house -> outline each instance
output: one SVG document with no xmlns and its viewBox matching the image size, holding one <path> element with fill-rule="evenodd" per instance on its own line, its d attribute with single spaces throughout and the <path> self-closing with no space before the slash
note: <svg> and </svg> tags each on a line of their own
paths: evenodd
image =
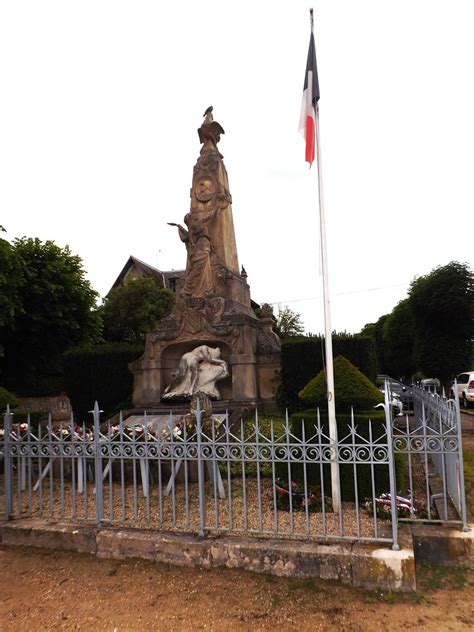
<svg viewBox="0 0 474 632">
<path fill-rule="evenodd" d="M 180 279 L 184 276 L 185 270 L 181 270 L 161 271 L 133 256 L 130 256 L 111 288 L 109 292 L 113 289 L 123 286 L 127 281 L 138 278 L 152 278 L 162 288 L 167 288 L 175 293 Z"/>
<path fill-rule="evenodd" d="M 153 278 L 161 288 L 166 288 L 176 293 L 180 280 L 184 277 L 185 273 L 184 269 L 179 270 L 161 271 L 150 265 L 131 255 L 109 291 L 116 288 L 124 285 L 127 281 L 138 278 Z M 260 305 L 251 299 L 251 305 L 253 310 L 259 309 Z M 241 275 L 247 280 L 247 274 L 242 265 L 242 270 Z"/>
</svg>

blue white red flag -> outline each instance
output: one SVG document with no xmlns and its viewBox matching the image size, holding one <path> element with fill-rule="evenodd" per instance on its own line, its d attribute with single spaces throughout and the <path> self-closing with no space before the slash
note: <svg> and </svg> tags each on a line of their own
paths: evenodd
<svg viewBox="0 0 474 632">
<path fill-rule="evenodd" d="M 305 160 L 311 164 L 314 160 L 315 154 L 315 128 L 317 103 L 320 97 L 314 36 L 312 30 L 311 32 L 304 83 L 304 87 L 299 128 L 305 139 L 306 143 Z"/>
</svg>

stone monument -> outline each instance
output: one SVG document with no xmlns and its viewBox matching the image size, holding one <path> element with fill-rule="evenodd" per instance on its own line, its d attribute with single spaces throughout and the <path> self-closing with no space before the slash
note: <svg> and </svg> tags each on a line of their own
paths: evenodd
<svg viewBox="0 0 474 632">
<path fill-rule="evenodd" d="M 189 401 L 195 393 L 201 392 L 228 407 L 255 405 L 264 410 L 275 409 L 274 393 L 279 380 L 280 362 L 280 340 L 273 331 L 273 313 L 271 307 L 263 305 L 259 319 L 251 307 L 250 291 L 245 270 L 239 268 L 228 179 L 222 156 L 217 147 L 224 130 L 213 118 L 212 106 L 205 111 L 203 122 L 198 132 L 202 147 L 193 172 L 190 209 L 184 218 L 184 226 L 170 221 L 170 226 L 176 227 L 187 252 L 186 273 L 178 286 L 176 303 L 170 314 L 159 322 L 154 330 L 147 334 L 144 355 L 129 366 L 134 375 L 133 399 L 135 407 L 149 409 L 169 407 L 171 402 Z"/>
</svg>

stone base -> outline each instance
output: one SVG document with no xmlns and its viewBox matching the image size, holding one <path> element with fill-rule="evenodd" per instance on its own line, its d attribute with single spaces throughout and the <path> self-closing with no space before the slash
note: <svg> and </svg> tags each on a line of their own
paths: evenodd
<svg viewBox="0 0 474 632">
<path fill-rule="evenodd" d="M 249 411 L 242 415 L 243 420 L 249 419 L 255 420 L 255 409 L 259 414 L 274 415 L 280 415 L 276 403 L 252 401 L 219 400 L 217 401 L 212 401 L 213 414 L 224 415 L 227 411 L 231 417 L 234 412 L 238 415 L 239 411 Z M 135 408 L 122 411 L 122 416 L 125 421 L 128 417 L 136 415 L 143 416 L 146 410 L 147 416 L 158 415 L 169 415 L 170 411 L 174 415 L 183 415 L 189 412 L 190 402 L 168 402 L 157 405 L 152 405 L 142 408 Z M 119 423 L 119 415 L 118 413 L 107 421 L 112 425 Z M 106 422 L 104 428 L 108 427 Z"/>
<path fill-rule="evenodd" d="M 450 567 L 459 566 L 474 569 L 474 525 L 471 525 L 471 531 L 465 532 L 459 530 L 441 527 L 435 530 L 431 527 L 426 525 L 413 525 L 412 529 L 414 554 L 417 564 L 427 564 L 435 566 L 441 566 Z"/>
<path fill-rule="evenodd" d="M 100 557 L 117 559 L 136 558 L 191 567 L 214 568 L 220 567 L 235 568 L 280 576 L 336 580 L 345 584 L 372 590 L 377 589 L 401 592 L 411 592 L 416 590 L 414 553 L 409 547 L 397 552 L 379 545 L 358 543 L 322 544 L 308 542 L 232 536 L 210 537 L 200 537 L 193 535 L 149 530 L 108 527 L 102 528 L 81 524 L 59 523 L 30 519 L 6 522 L 0 525 L 0 543 L 10 546 L 32 546 L 50 549 L 61 549 L 93 554 Z"/>
</svg>

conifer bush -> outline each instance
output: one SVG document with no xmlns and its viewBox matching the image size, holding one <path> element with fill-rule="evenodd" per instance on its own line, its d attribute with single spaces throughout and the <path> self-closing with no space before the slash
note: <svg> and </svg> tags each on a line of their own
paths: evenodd
<svg viewBox="0 0 474 632">
<path fill-rule="evenodd" d="M 338 412 L 349 412 L 352 406 L 355 410 L 369 410 L 379 403 L 384 401 L 383 395 L 369 379 L 343 356 L 338 356 L 334 361 L 335 400 Z M 327 399 L 327 386 L 326 373 L 323 369 L 313 378 L 305 386 L 298 394 L 301 400 L 308 406 L 325 407 Z"/>
<path fill-rule="evenodd" d="M 319 337 L 314 336 L 295 340 L 287 340 L 282 342 L 281 357 L 281 383 L 276 394 L 279 407 L 284 412 L 286 408 L 291 412 L 305 409 L 305 404 L 298 397 L 298 393 L 323 367 L 323 340 Z M 345 357 L 365 375 L 371 380 L 375 380 L 377 373 L 377 367 L 374 338 L 368 336 L 341 333 L 333 335 L 333 348 L 335 357 L 341 355 Z"/>
</svg>

